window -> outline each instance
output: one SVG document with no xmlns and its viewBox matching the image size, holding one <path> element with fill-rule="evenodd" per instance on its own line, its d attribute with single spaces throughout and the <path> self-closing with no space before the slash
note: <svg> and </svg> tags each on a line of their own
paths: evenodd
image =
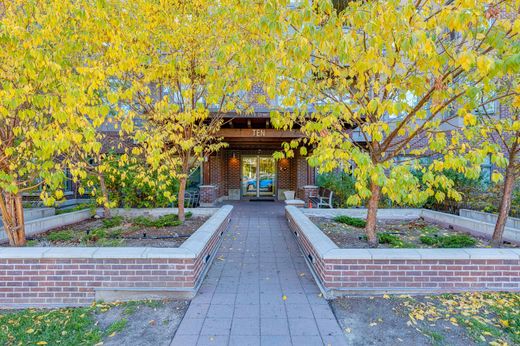
<svg viewBox="0 0 520 346">
<path fill-rule="evenodd" d="M 72 176 L 70 171 L 67 167 L 65 170 L 64 193 L 65 192 L 73 192 L 73 185 Z"/>
</svg>

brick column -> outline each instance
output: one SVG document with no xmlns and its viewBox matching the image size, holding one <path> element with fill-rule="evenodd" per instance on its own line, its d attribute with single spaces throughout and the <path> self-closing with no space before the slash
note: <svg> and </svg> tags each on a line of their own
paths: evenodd
<svg viewBox="0 0 520 346">
<path fill-rule="evenodd" d="M 216 186 L 212 185 L 201 185 L 200 187 L 199 185 L 200 195 L 200 206 L 203 207 L 210 207 L 215 205 L 217 197 L 216 192 Z"/>
<path fill-rule="evenodd" d="M 312 196 L 317 196 L 319 189 L 319 187 L 314 185 L 306 185 L 304 186 L 303 187 L 304 195 L 305 207 L 308 207 L 310 203 L 309 198 L 312 194 Z"/>
</svg>

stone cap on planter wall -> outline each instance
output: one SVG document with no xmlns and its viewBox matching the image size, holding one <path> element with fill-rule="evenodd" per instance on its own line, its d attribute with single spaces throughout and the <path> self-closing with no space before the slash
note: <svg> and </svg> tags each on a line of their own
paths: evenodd
<svg viewBox="0 0 520 346">
<path fill-rule="evenodd" d="M 211 237 L 219 228 L 232 211 L 233 206 L 227 205 L 215 210 L 213 215 L 178 248 L 129 247 L 22 247 L 18 248 L 12 247 L 0 247 L 0 259 L 67 258 L 75 259 L 80 258 L 113 259 L 123 259 L 138 258 L 142 259 L 151 258 L 195 258 L 200 254 Z"/>
</svg>

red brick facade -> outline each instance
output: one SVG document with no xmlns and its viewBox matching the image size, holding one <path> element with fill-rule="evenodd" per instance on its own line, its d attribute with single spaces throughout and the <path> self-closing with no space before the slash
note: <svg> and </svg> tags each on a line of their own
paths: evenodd
<svg viewBox="0 0 520 346">
<path fill-rule="evenodd" d="M 214 186 L 216 191 L 215 199 L 234 199 L 230 194 L 230 190 L 240 191 L 239 199 L 242 197 L 241 189 L 242 173 L 242 157 L 259 155 L 264 156 L 271 156 L 275 150 L 240 150 L 225 149 L 214 155 L 209 157 L 204 163 L 207 167 L 203 168 L 203 178 L 204 184 L 203 189 L 208 190 L 207 186 Z M 276 161 L 276 196 L 280 195 L 279 191 L 290 190 L 295 191 L 298 198 L 304 198 L 305 194 L 303 187 L 307 185 L 313 185 L 315 182 L 315 171 L 309 167 L 306 158 L 297 154 L 295 158 L 289 158 Z M 203 193 L 201 188 L 201 198 L 206 204 L 207 200 L 202 198 Z M 260 142 L 258 147 L 261 148 Z"/>
</svg>

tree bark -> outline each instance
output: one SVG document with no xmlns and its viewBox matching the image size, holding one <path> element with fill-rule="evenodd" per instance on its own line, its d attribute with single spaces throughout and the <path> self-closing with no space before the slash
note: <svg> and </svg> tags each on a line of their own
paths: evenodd
<svg viewBox="0 0 520 346">
<path fill-rule="evenodd" d="M 0 209 L 2 216 L 3 225 L 11 246 L 26 246 L 25 230 L 23 209 L 22 198 L 21 194 L 15 194 L 4 192 L 0 194 Z"/>
<path fill-rule="evenodd" d="M 109 200 L 108 191 L 106 186 L 105 179 L 103 173 L 99 172 L 98 174 L 102 195 L 103 199 L 103 203 L 104 217 L 107 218 L 111 217 L 111 211 L 109 205 Z"/>
<path fill-rule="evenodd" d="M 371 196 L 368 203 L 367 220 L 365 230 L 367 237 L 368 243 L 370 247 L 378 247 L 378 240 L 376 232 L 377 218 L 377 214 L 378 206 L 380 198 L 380 187 L 375 183 L 371 181 Z"/>
<path fill-rule="evenodd" d="M 182 173 L 179 184 L 178 201 L 178 219 L 183 222 L 185 221 L 185 195 L 187 182 L 187 178 L 189 174 L 189 159 L 190 158 L 187 157 L 183 158 L 182 169 Z"/>
<path fill-rule="evenodd" d="M 185 206 L 184 208 L 185 201 L 185 197 L 186 185 L 187 181 L 186 177 L 181 177 L 180 180 L 178 198 L 178 219 L 183 222 L 185 221 Z"/>
<path fill-rule="evenodd" d="M 515 180 L 515 175 L 511 166 L 507 166 L 504 184 L 502 192 L 502 197 L 500 205 L 498 217 L 492 237 L 492 244 L 495 246 L 501 246 L 503 242 L 503 235 L 505 228 L 507 219 L 511 208 L 512 196 Z"/>
</svg>

